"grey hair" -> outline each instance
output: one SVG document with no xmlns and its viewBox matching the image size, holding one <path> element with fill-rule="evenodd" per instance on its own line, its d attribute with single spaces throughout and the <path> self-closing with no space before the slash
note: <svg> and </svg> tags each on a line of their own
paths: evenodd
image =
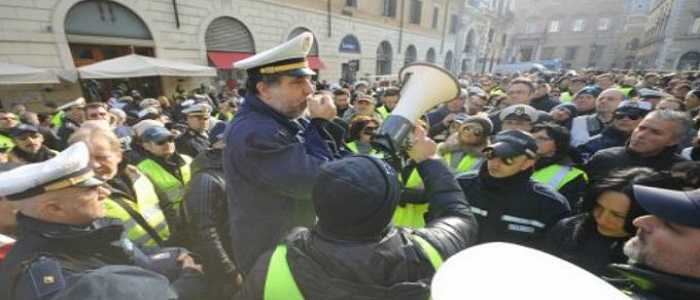
<svg viewBox="0 0 700 300">
<path fill-rule="evenodd" d="M 109 143 L 113 151 L 117 151 L 121 152 L 121 144 L 119 139 L 110 127 L 105 121 L 97 120 L 87 121 L 78 129 L 71 135 L 68 141 L 68 144 L 72 144 L 81 141 L 83 141 L 89 144 L 97 137 L 101 137 L 106 139 Z"/>
<path fill-rule="evenodd" d="M 675 136 L 679 139 L 683 137 L 688 131 L 691 125 L 691 121 L 687 114 L 684 112 L 669 110 L 654 110 L 645 117 L 647 118 L 651 118 L 669 122 L 672 122 L 676 124 Z"/>
</svg>

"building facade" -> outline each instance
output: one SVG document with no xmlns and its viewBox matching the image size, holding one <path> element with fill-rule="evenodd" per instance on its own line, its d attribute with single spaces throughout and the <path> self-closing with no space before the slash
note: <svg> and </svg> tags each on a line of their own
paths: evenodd
<svg viewBox="0 0 700 300">
<path fill-rule="evenodd" d="M 626 69 L 632 69 L 639 68 L 641 64 L 638 54 L 644 35 L 648 19 L 649 12 L 651 8 L 652 0 L 625 0 L 624 17 L 624 21 L 618 41 L 618 50 L 614 65 L 616 67 Z"/>
<path fill-rule="evenodd" d="M 638 51 L 640 68 L 646 68 L 664 70 L 700 70 L 700 3 L 696 0 L 654 0 L 652 2 L 641 45 Z"/>
<path fill-rule="evenodd" d="M 515 23 L 512 27 L 511 40 L 509 47 L 509 62 L 526 62 L 530 61 L 560 59 L 563 67 L 576 69 L 587 68 L 609 68 L 614 67 L 618 49 L 618 39 L 623 25 L 624 1 L 596 0 L 563 0 L 557 1 L 535 0 L 519 0 L 514 3 Z"/>
<path fill-rule="evenodd" d="M 242 79 L 246 73 L 230 68 L 234 62 L 276 45 L 305 31 L 313 33 L 317 41 L 311 53 L 310 64 L 319 74 L 319 79 L 334 82 L 395 75 L 404 64 L 415 61 L 428 61 L 444 66 L 457 74 L 463 71 L 476 71 L 479 58 L 488 44 L 484 38 L 493 25 L 487 25 L 490 18 L 478 18 L 481 11 L 492 11 L 510 0 L 219 0 L 38 0 L 34 1 L 0 0 L 0 57 L 2 61 L 55 70 L 65 78 L 60 85 L 0 88 L 1 101 L 42 102 L 48 100 L 61 102 L 79 96 L 87 83 L 75 79 L 75 69 L 80 66 L 131 53 L 212 66 L 219 68 L 218 86 Z M 175 78 L 133 80 L 130 84 L 161 91 L 170 96 L 174 90 L 194 88 L 211 79 Z M 469 18 L 463 14 L 469 6 L 474 7 Z M 471 35 L 469 47 L 465 45 L 470 31 Z"/>
</svg>

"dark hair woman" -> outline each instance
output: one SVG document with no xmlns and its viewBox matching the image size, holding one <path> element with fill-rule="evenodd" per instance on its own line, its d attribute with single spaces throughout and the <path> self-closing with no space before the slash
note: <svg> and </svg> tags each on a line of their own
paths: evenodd
<svg viewBox="0 0 700 300">
<path fill-rule="evenodd" d="M 372 138 L 378 129 L 380 124 L 379 120 L 375 118 L 367 116 L 356 116 L 351 122 L 349 126 L 349 132 L 348 143 L 346 143 L 346 147 L 355 154 L 372 155 L 379 155 L 379 153 L 373 150 L 370 143 Z"/>
<path fill-rule="evenodd" d="M 582 213 L 562 220 L 553 228 L 548 237 L 548 246 L 551 253 L 575 264 L 596 275 L 612 275 L 606 271 L 609 263 L 621 263 L 627 260 L 622 251 L 624 243 L 633 236 L 636 231 L 632 221 L 646 212 L 636 203 L 631 192 L 631 184 L 641 184 L 660 187 L 672 187 L 673 179 L 659 174 L 648 168 L 632 168 L 618 171 L 603 179 L 593 183 L 584 198 Z"/>
</svg>

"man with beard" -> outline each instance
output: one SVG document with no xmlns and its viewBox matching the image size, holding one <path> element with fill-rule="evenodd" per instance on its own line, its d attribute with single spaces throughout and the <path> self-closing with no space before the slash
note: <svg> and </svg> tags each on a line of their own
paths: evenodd
<svg viewBox="0 0 700 300">
<path fill-rule="evenodd" d="M 314 89 L 311 78 L 315 73 L 310 69 L 306 58 L 314 41 L 313 35 L 307 32 L 283 44 L 236 63 L 235 68 L 248 70 L 247 94 L 239 112 L 227 132 L 223 157 L 226 188 L 229 205 L 231 244 L 235 262 L 245 274 L 261 253 L 273 248 L 286 231 L 297 226 L 311 226 L 315 220 L 311 199 L 311 189 L 322 165 L 341 156 L 340 147 L 343 143 L 344 132 L 331 121 L 338 114 L 331 98 L 324 95 L 313 97 Z M 308 108 L 309 118 L 302 117 Z"/>
<path fill-rule="evenodd" d="M 608 148 L 597 152 L 586 165 L 586 172 L 592 182 L 607 175 L 613 170 L 632 167 L 648 167 L 658 171 L 669 170 L 674 164 L 686 160 L 677 153 L 679 144 L 688 130 L 688 118 L 684 113 L 666 110 L 657 110 L 648 114 L 632 132 L 629 143 L 625 146 Z"/>
<path fill-rule="evenodd" d="M 614 264 L 610 267 L 628 279 L 624 289 L 635 295 L 635 299 L 662 299 L 671 300 L 700 299 L 700 190 L 678 191 L 637 185 L 633 185 L 634 198 L 650 214 L 634 219 L 633 224 L 638 228 L 636 236 L 626 243 L 624 251 L 630 260 L 628 264 Z"/>
<path fill-rule="evenodd" d="M 47 160 L 55 156 L 57 152 L 43 145 L 44 138 L 40 133 L 38 128 L 32 125 L 21 124 L 11 130 L 11 134 L 15 147 L 9 152 L 9 161 L 14 163 L 21 164 L 34 163 Z"/>
</svg>

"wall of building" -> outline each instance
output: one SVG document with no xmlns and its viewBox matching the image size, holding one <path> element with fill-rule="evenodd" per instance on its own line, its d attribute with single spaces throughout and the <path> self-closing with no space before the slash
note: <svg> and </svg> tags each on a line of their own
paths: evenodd
<svg viewBox="0 0 700 300">
<path fill-rule="evenodd" d="M 359 1 L 356 8 L 345 7 L 345 0 L 331 0 L 330 14 L 326 1 L 300 0 L 198 0 L 176 1 L 180 27 L 176 24 L 175 9 L 171 0 L 112 0 L 129 9 L 145 23 L 152 35 L 156 57 L 202 64 L 208 64 L 204 40 L 208 25 L 218 17 L 227 16 L 242 22 L 251 32 L 257 52 L 270 48 L 286 40 L 294 28 L 303 27 L 312 31 L 318 40 L 319 55 L 327 67 L 320 71 L 320 79 L 337 82 L 341 75 L 341 64 L 351 59 L 361 59 L 359 76 L 375 75 L 377 48 L 382 41 L 388 41 L 392 48 L 392 73 L 397 73 L 404 62 L 405 49 L 411 44 L 416 46 L 418 60 L 425 60 L 429 47 L 436 50 L 436 63 L 443 64 L 447 51 L 455 49 L 458 35 L 446 33 L 445 26 L 449 26 L 449 14 L 446 19 L 444 14 L 457 11 L 464 5 L 464 1 L 452 0 L 423 0 L 421 25 L 408 24 L 410 0 L 397 0 L 397 12 L 395 18 L 381 16 L 383 1 Z M 43 68 L 70 70 L 75 68 L 66 36 L 64 25 L 67 11 L 82 0 L 0 0 L 0 57 L 4 61 Z M 356 35 L 363 51 L 359 54 L 338 53 L 340 40 L 348 34 Z M 35 99 L 64 101 L 77 97 L 74 92 L 80 89 L 73 87 L 65 93 L 39 92 Z M 437 28 L 432 28 L 432 7 L 440 7 L 440 16 Z M 402 12 L 404 16 L 404 29 L 400 28 Z M 0 91 L 0 97 L 15 97 Z M 173 85 L 164 80 L 163 86 L 168 88 Z M 199 82 L 191 82 L 195 87 Z M 109 39 L 102 39 L 106 44 Z"/>
</svg>

